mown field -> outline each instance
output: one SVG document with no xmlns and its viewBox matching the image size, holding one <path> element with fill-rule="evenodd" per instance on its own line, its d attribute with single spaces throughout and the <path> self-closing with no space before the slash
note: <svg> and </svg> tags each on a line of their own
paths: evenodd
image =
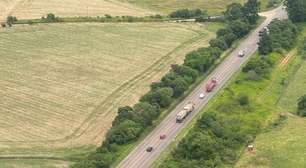
<svg viewBox="0 0 306 168">
<path fill-rule="evenodd" d="M 64 17 L 67 16 L 103 16 L 104 14 L 117 15 L 143 16 L 153 14 L 153 12 L 125 3 L 113 0 L 70 0 L 9 0 L 2 0 L 0 3 L 0 20 L 5 19 L 7 15 L 12 15 L 18 18 L 23 19 L 27 19 L 40 18 L 48 13 L 54 13 L 55 15 Z"/>
<path fill-rule="evenodd" d="M 142 8 L 151 10 L 164 13 L 170 13 L 175 10 L 188 8 L 191 9 L 195 9 L 199 8 L 200 9 L 207 10 L 209 14 L 213 14 L 220 13 L 224 11 L 227 5 L 237 2 L 238 3 L 243 3 L 247 1 L 245 0 L 187 0 L 137 0 L 118 0 L 122 2 L 127 2 L 132 4 L 136 6 L 142 7 Z M 260 0 L 262 9 L 266 9 L 269 0 Z"/>
<path fill-rule="evenodd" d="M 28 27 L 18 27 L 0 32 L 1 43 L 0 78 L 0 95 L 1 99 L 0 106 L 0 143 L 2 156 L 25 152 L 28 156 L 32 150 L 42 147 L 70 147 L 101 143 L 106 132 L 116 114 L 117 106 L 135 103 L 140 95 L 147 91 L 151 82 L 159 79 L 168 69 L 170 64 L 181 62 L 187 52 L 199 47 L 207 45 L 209 39 L 214 37 L 214 33 L 222 24 L 200 25 L 192 24 L 158 23 L 144 23 L 130 24 L 63 24 L 39 25 Z M 22 148 L 22 152 L 17 149 Z"/>
<path fill-rule="evenodd" d="M 137 6 L 144 7 L 142 8 L 150 9 L 155 11 L 159 11 L 165 13 L 169 13 L 178 9 L 187 8 L 193 9 L 195 8 L 204 9 L 210 12 L 211 13 L 216 13 L 221 12 L 225 9 L 226 5 L 228 5 L 234 2 L 244 2 L 244 0 L 187 0 L 189 1 L 183 0 L 119 0 L 123 2 L 128 2 Z"/>
<path fill-rule="evenodd" d="M 69 165 L 70 164 L 64 161 L 57 161 L 39 160 L 16 160 L 12 159 L 14 160 L 0 160 L 0 168 L 67 168 Z"/>
<path fill-rule="evenodd" d="M 281 92 L 282 96 L 274 107 L 277 115 L 278 113 L 285 114 L 287 118 L 277 126 L 268 127 L 265 131 L 256 138 L 254 143 L 256 150 L 256 154 L 250 154 L 246 152 L 242 155 L 241 159 L 237 162 L 236 167 L 239 168 L 280 168 L 305 167 L 306 163 L 306 152 L 305 154 L 306 145 L 305 141 L 306 135 L 305 131 L 306 125 L 306 120 L 295 115 L 297 107 L 298 98 L 306 93 L 306 62 L 302 60 L 298 54 L 295 54 L 290 63 L 293 68 L 294 66 L 294 73 L 290 74 L 289 79 L 285 82 L 289 84 L 285 91 Z M 302 37 L 306 37 L 306 32 L 305 30 Z"/>
</svg>

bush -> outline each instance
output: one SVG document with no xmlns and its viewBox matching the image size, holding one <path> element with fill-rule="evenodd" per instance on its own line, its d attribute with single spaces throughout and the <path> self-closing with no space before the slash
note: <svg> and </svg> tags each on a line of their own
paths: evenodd
<svg viewBox="0 0 306 168">
<path fill-rule="evenodd" d="M 119 123 L 116 127 L 112 127 L 110 131 L 109 131 L 107 135 L 106 140 L 109 144 L 115 143 L 120 145 L 125 144 L 134 140 L 139 136 L 143 129 L 142 128 L 140 125 L 131 120 L 124 120 L 123 122 Z"/>
<path fill-rule="evenodd" d="M 244 94 L 240 94 L 238 97 L 238 101 L 241 106 L 244 106 L 249 105 L 250 101 L 249 103 L 249 99 L 248 95 Z"/>
<path fill-rule="evenodd" d="M 210 40 L 209 44 L 210 44 L 211 47 L 214 47 L 219 48 L 219 49 L 224 51 L 229 48 L 229 47 L 226 42 L 224 37 L 218 37 L 218 38 Z"/>
<path fill-rule="evenodd" d="M 301 58 L 306 59 L 306 38 L 305 38 L 302 44 L 303 45 L 299 47 L 299 54 L 303 57 Z"/>
<path fill-rule="evenodd" d="M 300 97 L 298 101 L 298 109 L 297 114 L 302 117 L 306 117 L 306 95 L 305 95 L 301 97 Z"/>
<path fill-rule="evenodd" d="M 270 57 L 265 57 L 261 56 L 259 57 L 251 58 L 249 62 L 243 67 L 242 71 L 246 73 L 251 72 L 249 71 L 253 71 L 260 77 L 266 77 L 268 76 L 273 65 L 273 64 L 269 58 Z"/>
<path fill-rule="evenodd" d="M 190 10 L 188 9 L 179 9 L 179 10 L 172 12 L 169 16 L 172 18 L 182 18 L 186 19 L 193 18 L 197 18 L 203 16 L 207 15 L 206 14 L 206 12 L 199 9 Z"/>
<path fill-rule="evenodd" d="M 8 16 L 6 22 L 9 27 L 11 27 L 17 20 L 18 19 L 14 16 Z"/>
</svg>

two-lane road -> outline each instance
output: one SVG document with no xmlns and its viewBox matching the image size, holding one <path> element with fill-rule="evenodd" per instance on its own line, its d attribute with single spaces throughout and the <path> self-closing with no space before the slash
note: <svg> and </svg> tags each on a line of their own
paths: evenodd
<svg viewBox="0 0 306 168">
<path fill-rule="evenodd" d="M 173 141 L 180 132 L 204 106 L 208 103 L 225 84 L 229 80 L 233 74 L 239 70 L 240 68 L 257 49 L 258 47 L 257 43 L 259 40 L 258 33 L 262 28 L 266 26 L 275 18 L 281 19 L 287 16 L 282 7 L 278 8 L 261 14 L 267 18 L 264 22 L 243 41 L 240 46 L 235 49 L 196 89 L 188 96 L 145 138 L 118 166 L 118 168 L 148 168 L 161 153 Z M 190 102 L 195 102 L 195 110 L 181 123 L 176 123 L 176 114 L 183 109 L 183 107 Z M 214 76 L 218 81 L 218 85 L 212 92 L 208 93 L 205 92 L 205 87 L 206 83 L 210 81 Z M 245 50 L 245 57 L 238 57 L 238 51 Z M 166 139 L 162 140 L 159 139 L 160 134 L 165 134 L 167 135 Z M 146 148 L 151 146 L 155 149 L 151 152 L 146 152 Z M 200 93 L 205 93 L 205 99 L 199 99 L 199 98 Z"/>
</svg>

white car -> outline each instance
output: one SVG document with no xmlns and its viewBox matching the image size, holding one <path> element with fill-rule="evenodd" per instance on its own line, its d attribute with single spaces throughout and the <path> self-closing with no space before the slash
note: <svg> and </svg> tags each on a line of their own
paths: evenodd
<svg viewBox="0 0 306 168">
<path fill-rule="evenodd" d="M 204 93 L 201 93 L 199 96 L 200 99 L 203 99 L 205 97 Z"/>
<path fill-rule="evenodd" d="M 244 50 L 240 50 L 242 51 L 239 51 L 238 55 L 239 57 L 243 57 L 245 55 L 245 51 Z"/>
</svg>

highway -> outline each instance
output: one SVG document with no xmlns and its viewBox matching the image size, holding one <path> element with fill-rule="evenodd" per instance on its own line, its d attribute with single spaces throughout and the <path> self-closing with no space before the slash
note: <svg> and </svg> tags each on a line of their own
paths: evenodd
<svg viewBox="0 0 306 168">
<path fill-rule="evenodd" d="M 167 147 L 171 142 L 175 140 L 176 136 L 189 124 L 194 116 L 215 96 L 217 92 L 221 90 L 226 83 L 241 67 L 250 57 L 254 53 L 255 53 L 258 47 L 257 43 L 259 40 L 258 32 L 264 27 L 268 25 L 272 20 L 276 18 L 281 19 L 286 18 L 286 13 L 282 7 L 275 8 L 276 9 L 266 12 L 259 14 L 266 17 L 266 20 L 249 35 L 246 39 L 242 41 L 240 45 L 229 54 L 229 55 L 210 75 L 179 104 L 177 106 L 147 137 L 134 148 L 126 158 L 122 160 L 120 164 L 116 167 L 121 168 L 149 168 L 152 164 L 157 158 Z M 190 102 L 195 102 L 195 110 L 181 123 L 176 123 L 176 114 L 183 109 L 183 107 Z M 205 86 L 212 78 L 216 78 L 218 80 L 218 84 L 211 93 L 205 93 Z M 240 50 L 245 50 L 245 57 L 237 57 Z M 159 139 L 160 134 L 165 134 L 167 135 L 166 139 L 162 140 Z M 151 146 L 155 149 L 151 152 L 147 152 L 146 148 Z M 200 92 L 206 95 L 204 99 L 199 99 Z"/>
</svg>

